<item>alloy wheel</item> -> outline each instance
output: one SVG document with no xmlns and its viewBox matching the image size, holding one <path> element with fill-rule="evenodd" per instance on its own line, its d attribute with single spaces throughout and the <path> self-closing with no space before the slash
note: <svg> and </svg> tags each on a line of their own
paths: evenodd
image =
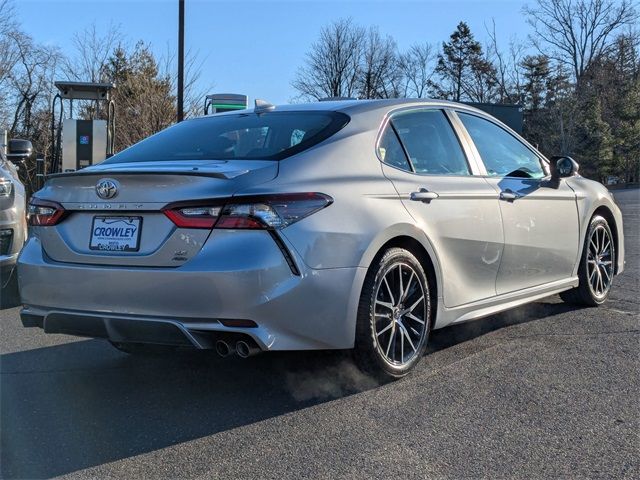
<svg viewBox="0 0 640 480">
<path fill-rule="evenodd" d="M 587 259 L 587 270 L 590 290 L 596 298 L 601 298 L 605 296 L 610 288 L 613 276 L 613 255 L 612 242 L 609 231 L 602 225 L 598 225 L 593 231 L 589 241 Z"/>
<path fill-rule="evenodd" d="M 413 360 L 420 350 L 420 346 L 428 328 L 428 294 L 413 267 L 406 262 L 398 262 L 391 265 L 381 277 L 376 287 L 373 313 L 374 336 L 380 354 L 387 363 L 396 366 L 402 366 Z"/>
</svg>

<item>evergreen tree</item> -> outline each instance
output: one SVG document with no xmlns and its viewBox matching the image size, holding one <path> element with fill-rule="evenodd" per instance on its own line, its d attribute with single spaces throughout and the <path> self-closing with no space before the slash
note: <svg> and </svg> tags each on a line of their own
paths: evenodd
<svg viewBox="0 0 640 480">
<path fill-rule="evenodd" d="M 115 150 L 118 151 L 159 131 L 171 125 L 175 120 L 176 113 L 175 100 L 170 79 L 167 75 L 161 74 L 158 64 L 148 45 L 139 41 L 130 53 L 124 47 L 118 46 L 110 57 L 105 68 L 105 77 L 117 85 L 113 95 L 116 106 L 116 123 Z"/>
<path fill-rule="evenodd" d="M 460 22 L 450 37 L 449 42 L 444 42 L 442 46 L 442 53 L 438 55 L 438 60 L 436 71 L 440 76 L 442 82 L 434 88 L 436 95 L 457 101 L 466 100 L 482 102 L 490 101 L 495 93 L 495 88 L 497 84 L 495 67 L 484 55 L 480 43 L 476 41 L 468 25 L 464 22 Z"/>
<path fill-rule="evenodd" d="M 613 153 L 614 145 L 614 139 L 609 124 L 602 117 L 602 104 L 600 98 L 594 96 L 586 101 L 586 104 L 582 106 L 577 131 L 577 145 L 575 155 L 581 164 L 581 169 L 586 176 L 605 182 L 608 175 L 615 173 L 614 157 Z"/>
</svg>

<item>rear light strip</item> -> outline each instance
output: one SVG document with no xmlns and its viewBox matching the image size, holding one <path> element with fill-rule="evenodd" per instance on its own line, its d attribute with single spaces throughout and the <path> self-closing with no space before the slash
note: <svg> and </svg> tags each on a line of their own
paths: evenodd
<svg viewBox="0 0 640 480">
<path fill-rule="evenodd" d="M 170 204 L 163 209 L 164 213 L 177 226 L 182 228 L 223 229 L 246 229 L 277 230 L 292 224 L 330 205 L 334 200 L 330 197 L 321 193 L 310 192 L 306 193 L 278 194 L 259 196 L 236 197 L 225 200 L 217 200 Z"/>
</svg>

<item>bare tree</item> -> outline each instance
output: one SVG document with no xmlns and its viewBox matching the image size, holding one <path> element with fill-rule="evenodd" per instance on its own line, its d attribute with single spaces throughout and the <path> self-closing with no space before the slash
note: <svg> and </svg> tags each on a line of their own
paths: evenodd
<svg viewBox="0 0 640 480">
<path fill-rule="evenodd" d="M 433 85 L 433 80 L 435 73 L 437 54 L 435 47 L 427 43 L 412 45 L 407 52 L 403 53 L 400 57 L 400 66 L 403 76 L 403 87 L 402 96 L 409 97 L 422 98 L 426 96 L 429 90 Z"/>
<path fill-rule="evenodd" d="M 488 56 L 496 68 L 495 79 L 497 87 L 497 101 L 501 103 L 517 103 L 521 102 L 523 97 L 522 74 L 521 67 L 526 51 L 526 46 L 514 37 L 511 38 L 508 51 L 501 50 L 498 44 L 496 30 L 495 20 L 492 19 L 492 23 L 491 28 L 487 27 L 487 32 L 489 39 L 486 49 Z"/>
<path fill-rule="evenodd" d="M 360 98 L 395 98 L 399 96 L 399 77 L 402 73 L 399 67 L 397 47 L 394 39 L 389 36 L 383 38 L 377 27 L 371 27 L 367 33 L 362 58 L 360 81 Z"/>
<path fill-rule="evenodd" d="M 203 86 L 202 77 L 202 70 L 207 57 L 201 57 L 199 51 L 188 49 L 185 53 L 184 70 L 185 68 L 184 97 L 184 107 L 185 118 L 203 115 L 204 97 L 211 92 L 215 85 L 213 82 L 209 82 Z M 176 60 L 176 55 L 175 50 L 168 46 L 166 54 L 159 59 L 160 69 L 161 74 L 167 77 L 171 83 L 171 88 L 173 92 L 177 92 Z"/>
<path fill-rule="evenodd" d="M 74 54 L 64 60 L 62 64 L 62 71 L 69 81 L 101 82 L 105 80 L 105 68 L 114 49 L 125 43 L 119 26 L 111 24 L 103 35 L 99 33 L 94 23 L 74 35 L 72 42 Z"/>
<path fill-rule="evenodd" d="M 569 66 L 578 85 L 583 75 L 593 60 L 606 52 L 611 45 L 612 35 L 625 25 L 631 25 L 638 20 L 638 13 L 630 0 L 623 0 L 619 3 L 612 0 L 537 0 L 534 7 L 525 7 L 524 11 L 534 32 L 530 37 L 533 43 L 539 50 L 558 62 Z"/>
<path fill-rule="evenodd" d="M 15 46 L 15 42 L 12 36 L 18 29 L 17 23 L 15 21 L 15 10 L 12 0 L 0 0 L 0 87 L 19 58 L 19 54 Z"/>
<path fill-rule="evenodd" d="M 357 94 L 361 76 L 361 65 L 366 38 L 366 31 L 362 28 L 353 24 L 352 19 L 339 19 L 321 30 L 319 41 L 312 43 L 311 49 L 306 58 L 305 65 L 299 69 L 296 78 L 291 85 L 297 90 L 302 98 L 311 99 L 321 99 L 325 97 L 351 97 Z"/>
</svg>

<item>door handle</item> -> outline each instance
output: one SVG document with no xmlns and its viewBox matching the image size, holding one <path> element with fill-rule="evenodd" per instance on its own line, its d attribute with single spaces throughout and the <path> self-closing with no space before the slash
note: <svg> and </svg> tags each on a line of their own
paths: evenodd
<svg viewBox="0 0 640 480">
<path fill-rule="evenodd" d="M 439 197 L 439 195 L 435 192 L 428 191 L 426 188 L 422 188 L 416 192 L 411 192 L 410 197 L 411 201 L 420 201 L 426 203 Z"/>
<path fill-rule="evenodd" d="M 510 190 L 500 191 L 500 199 L 502 200 L 511 201 L 511 202 L 521 197 L 520 196 L 519 194 Z"/>
</svg>

